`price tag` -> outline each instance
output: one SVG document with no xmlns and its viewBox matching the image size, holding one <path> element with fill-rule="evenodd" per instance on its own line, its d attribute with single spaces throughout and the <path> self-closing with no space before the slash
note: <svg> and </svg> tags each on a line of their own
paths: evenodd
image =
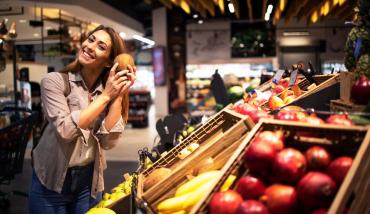
<svg viewBox="0 0 370 214">
<path fill-rule="evenodd" d="M 296 81 L 298 72 L 298 70 L 293 70 L 290 76 L 289 86 L 288 84 L 289 88 L 290 87 L 294 85 Z"/>
<path fill-rule="evenodd" d="M 274 84 L 277 84 L 282 77 L 285 71 L 286 70 L 280 70 L 280 69 L 276 71 L 276 73 L 273 78 L 272 81 Z"/>
</svg>

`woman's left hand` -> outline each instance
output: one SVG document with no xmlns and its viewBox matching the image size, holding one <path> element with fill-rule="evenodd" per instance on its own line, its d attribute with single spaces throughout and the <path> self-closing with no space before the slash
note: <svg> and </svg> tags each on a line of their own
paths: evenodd
<svg viewBox="0 0 370 214">
<path fill-rule="evenodd" d="M 136 79 L 136 67 L 134 66 L 128 65 L 127 68 L 128 66 L 128 71 L 127 75 L 128 79 L 124 85 L 121 89 L 121 91 L 119 97 L 123 97 L 123 96 L 128 89 L 133 85 Z"/>
</svg>

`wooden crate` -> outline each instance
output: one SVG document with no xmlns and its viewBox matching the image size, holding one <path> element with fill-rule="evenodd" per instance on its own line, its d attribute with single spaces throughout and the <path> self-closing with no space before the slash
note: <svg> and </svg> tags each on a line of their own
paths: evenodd
<svg viewBox="0 0 370 214">
<path fill-rule="evenodd" d="M 352 166 L 339 189 L 328 211 L 329 214 L 343 213 L 345 206 L 349 207 L 349 214 L 356 213 L 367 213 L 363 210 L 369 210 L 368 199 L 370 196 L 370 161 L 369 157 L 370 153 L 370 129 L 356 126 L 348 127 L 329 125 L 312 126 L 301 122 L 292 122 L 272 120 L 265 119 L 259 122 L 246 137 L 240 146 L 226 164 L 222 171 L 223 175 L 216 185 L 214 189 L 209 191 L 191 211 L 190 213 L 207 213 L 209 203 L 213 196 L 218 191 L 229 175 L 233 174 L 239 177 L 245 174 L 247 170 L 243 164 L 243 158 L 244 152 L 259 132 L 269 130 L 283 130 L 286 138 L 285 143 L 287 147 L 293 147 L 300 150 L 304 150 L 314 145 L 319 145 L 324 147 L 336 156 L 341 155 L 349 155 L 354 157 Z M 311 138 L 305 137 L 300 137 L 297 133 L 302 131 L 308 133 L 313 133 L 317 136 L 320 135 L 320 137 Z"/>
<path fill-rule="evenodd" d="M 353 73 L 351 72 L 343 72 L 339 74 L 340 76 L 340 98 L 343 102 L 347 103 L 351 103 L 350 95 L 351 93 L 351 89 L 354 83 L 355 83 L 355 79 Z"/>
<path fill-rule="evenodd" d="M 341 99 L 336 99 L 338 100 L 331 100 L 330 103 L 330 111 L 337 112 L 362 112 L 365 108 L 367 106 L 363 105 L 358 105 L 354 104 L 351 102 L 346 102 Z"/>
<path fill-rule="evenodd" d="M 181 175 L 185 174 L 193 166 L 190 164 L 201 160 L 205 157 L 213 157 L 217 152 L 221 152 L 226 147 L 232 146 L 238 139 L 254 126 L 253 122 L 248 116 L 240 114 L 230 110 L 230 106 L 228 106 L 212 117 L 203 125 L 190 134 L 184 141 L 169 151 L 166 155 L 155 162 L 151 167 L 139 174 L 138 178 L 137 193 L 137 197 L 141 199 L 145 198 L 149 203 L 154 196 L 163 189 L 163 183 L 169 180 L 173 180 L 174 174 Z M 172 170 L 171 174 L 160 182 L 145 191 L 144 190 L 143 185 L 146 178 L 152 173 L 154 169 L 160 168 L 161 167 L 165 167 Z M 183 160 L 179 159 L 178 155 L 182 149 L 186 148 L 189 145 L 195 142 L 201 146 Z"/>
</svg>

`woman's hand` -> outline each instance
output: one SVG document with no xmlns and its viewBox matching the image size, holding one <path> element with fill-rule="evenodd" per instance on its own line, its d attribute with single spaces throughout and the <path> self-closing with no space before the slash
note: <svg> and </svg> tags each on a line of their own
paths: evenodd
<svg viewBox="0 0 370 214">
<path fill-rule="evenodd" d="M 111 100 L 115 99 L 121 92 L 123 87 L 124 86 L 128 85 L 127 83 L 131 77 L 128 74 L 129 70 L 123 70 L 116 73 L 116 68 L 117 70 L 118 63 L 115 63 L 111 69 L 107 80 L 105 86 L 104 91 L 101 93 L 106 96 Z"/>
<path fill-rule="evenodd" d="M 127 75 L 126 73 L 127 79 L 126 81 L 125 79 L 125 83 L 121 89 L 119 96 L 119 97 L 123 97 L 123 96 L 128 89 L 133 85 L 136 79 L 136 67 L 134 66 L 128 65 L 128 70 L 129 68 Z"/>
</svg>

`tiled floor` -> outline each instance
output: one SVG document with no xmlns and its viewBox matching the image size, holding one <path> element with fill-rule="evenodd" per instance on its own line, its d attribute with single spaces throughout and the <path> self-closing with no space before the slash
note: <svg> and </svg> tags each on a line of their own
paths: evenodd
<svg viewBox="0 0 370 214">
<path fill-rule="evenodd" d="M 157 133 L 155 127 L 156 120 L 154 107 L 152 107 L 149 113 L 149 126 L 146 128 L 132 128 L 127 126 L 124 132 L 126 137 L 124 141 L 113 149 L 106 152 L 108 167 L 104 174 L 105 180 L 105 189 L 109 191 L 113 187 L 117 185 L 121 182 L 123 173 L 132 172 L 138 170 L 138 149 L 146 147 L 151 148 Z M 0 187 L 1 190 L 15 190 L 23 192 L 28 192 L 30 186 L 32 170 L 30 163 L 30 149 L 28 149 L 26 153 L 24 165 L 22 174 L 18 174 L 9 186 L 4 186 Z M 0 214 L 6 213 L 13 214 L 24 214 L 28 213 L 28 201 L 26 197 L 16 195 L 10 196 L 11 202 L 11 206 L 9 210 L 5 211 L 0 210 Z"/>
</svg>

